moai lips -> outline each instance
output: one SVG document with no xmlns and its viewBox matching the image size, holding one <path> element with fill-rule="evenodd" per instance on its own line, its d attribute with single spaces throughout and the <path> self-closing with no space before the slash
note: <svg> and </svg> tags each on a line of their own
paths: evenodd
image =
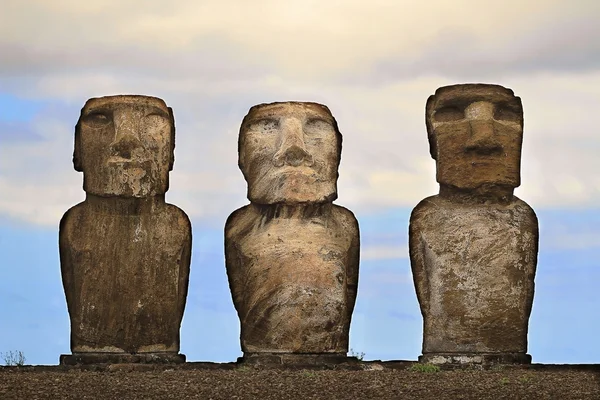
<svg viewBox="0 0 600 400">
<path fill-rule="evenodd" d="M 239 165 L 248 183 L 248 197 L 251 203 L 231 214 L 225 226 L 226 267 L 233 299 L 241 324 L 241 345 L 247 361 L 262 357 L 275 357 L 278 362 L 294 362 L 294 356 L 324 357 L 328 355 L 344 358 L 348 350 L 348 335 L 358 282 L 359 240 L 358 223 L 349 210 L 331 203 L 337 196 L 336 183 L 341 150 L 341 137 L 335 120 L 327 108 L 321 104 L 288 102 L 253 106 L 242 123 L 239 140 Z"/>
<path fill-rule="evenodd" d="M 191 252 L 191 227 L 187 215 L 175 206 L 165 203 L 164 194 L 168 188 L 168 174 L 173 165 L 174 123 L 172 112 L 161 99 L 143 96 L 111 96 L 89 100 L 83 108 L 75 133 L 74 165 L 76 170 L 83 171 L 86 200 L 67 211 L 61 220 L 59 245 L 63 282 L 71 323 L 71 356 L 61 356 L 61 363 L 132 362 L 182 362 L 186 357 L 179 354 L 179 331 L 186 300 Z"/>
<path fill-rule="evenodd" d="M 409 231 L 410 260 L 417 294 L 424 320 L 423 361 L 438 363 L 530 362 L 531 357 L 526 354 L 528 323 L 532 305 L 538 246 L 538 227 L 536 215 L 527 204 L 513 195 L 513 191 L 520 183 L 520 161 L 523 126 L 522 102 L 510 90 L 496 85 L 470 84 L 443 87 L 427 100 L 426 117 L 431 153 L 436 162 L 440 194 L 422 200 L 412 212 Z"/>
</svg>

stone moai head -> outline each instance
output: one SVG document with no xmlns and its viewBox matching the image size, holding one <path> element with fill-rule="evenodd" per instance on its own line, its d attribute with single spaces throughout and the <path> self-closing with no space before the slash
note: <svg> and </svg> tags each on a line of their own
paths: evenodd
<svg viewBox="0 0 600 400">
<path fill-rule="evenodd" d="M 436 161 L 438 183 L 462 189 L 471 190 L 495 186 L 513 189 L 520 185 L 520 166 L 523 124 L 523 111 L 520 97 L 514 96 L 513 91 L 498 85 L 484 84 L 462 84 L 439 88 L 426 102 L 426 122 L 431 154 Z"/>
<path fill-rule="evenodd" d="M 131 95 L 124 95 L 88 99 L 83 108 L 75 130 L 74 169 L 84 173 L 84 190 L 93 195 L 143 198 L 166 193 L 169 185 L 169 171 L 172 170 L 174 160 L 175 130 L 173 113 L 163 100 L 154 97 Z"/>
<path fill-rule="evenodd" d="M 323 203 L 331 202 L 337 198 L 337 186 L 338 168 L 340 161 L 342 138 L 335 119 L 328 108 L 321 104 L 306 102 L 279 102 L 275 103 L 256 105 L 249 110 L 241 125 L 238 144 L 239 166 L 248 184 L 248 198 L 252 203 L 265 204 Z"/>
</svg>

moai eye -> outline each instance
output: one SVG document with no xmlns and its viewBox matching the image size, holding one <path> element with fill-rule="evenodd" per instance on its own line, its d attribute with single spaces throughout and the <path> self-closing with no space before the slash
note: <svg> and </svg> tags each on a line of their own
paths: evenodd
<svg viewBox="0 0 600 400">
<path fill-rule="evenodd" d="M 459 121 L 463 119 L 465 115 L 464 113 L 464 109 L 456 106 L 447 106 L 436 110 L 434 113 L 434 121 L 439 122 L 446 122 Z"/>
<path fill-rule="evenodd" d="M 519 122 L 521 118 L 520 115 L 521 115 L 520 110 L 516 109 L 513 106 L 500 104 L 495 107 L 494 112 L 494 119 L 497 120 L 508 121 Z"/>
<path fill-rule="evenodd" d="M 93 111 L 84 116 L 83 120 L 87 124 L 93 127 L 97 127 L 98 128 L 106 126 L 112 122 L 112 117 L 109 111 Z"/>
<path fill-rule="evenodd" d="M 144 119 L 146 124 L 152 126 L 161 126 L 166 124 L 169 123 L 169 119 L 164 113 L 160 112 L 152 112 L 145 116 Z"/>
<path fill-rule="evenodd" d="M 279 122 L 277 119 L 269 118 L 259 118 L 261 119 L 252 120 L 247 126 L 247 130 L 250 131 L 259 133 L 270 134 L 275 133 L 279 128 Z"/>
<path fill-rule="evenodd" d="M 305 133 L 310 134 L 319 134 L 328 133 L 334 131 L 334 128 L 332 124 L 329 120 L 319 117 L 311 117 L 306 121 L 304 125 L 304 129 Z"/>
</svg>

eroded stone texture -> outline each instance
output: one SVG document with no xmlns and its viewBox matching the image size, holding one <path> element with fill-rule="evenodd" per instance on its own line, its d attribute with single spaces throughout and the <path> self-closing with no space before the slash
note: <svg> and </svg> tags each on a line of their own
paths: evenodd
<svg viewBox="0 0 600 400">
<path fill-rule="evenodd" d="M 423 361 L 438 363 L 491 362 L 530 362 L 530 356 L 526 354 L 528 325 L 533 299 L 538 247 L 538 225 L 535 213 L 527 204 L 513 195 L 513 191 L 520 183 L 520 161 L 523 126 L 522 102 L 511 90 L 497 85 L 469 84 L 442 87 L 427 100 L 426 118 L 431 154 L 436 161 L 440 194 L 421 201 L 412 212 L 409 231 L 410 257 L 414 281 L 424 321 Z"/>
<path fill-rule="evenodd" d="M 341 137 L 336 122 L 327 107 L 319 104 L 288 102 L 253 106 L 241 124 L 239 142 L 239 165 L 248 183 L 248 198 L 252 203 L 233 212 L 227 220 L 225 231 L 226 266 L 234 304 L 241 322 L 241 345 L 246 358 L 276 353 L 346 355 L 351 317 L 356 298 L 359 258 L 359 233 L 357 221 L 351 211 L 331 203 L 337 197 L 336 182 L 341 150 Z"/>
<path fill-rule="evenodd" d="M 179 355 L 179 332 L 187 294 L 191 249 L 191 226 L 187 215 L 174 205 L 165 203 L 165 193 L 168 188 L 168 175 L 173 166 L 174 122 L 172 111 L 161 99 L 143 96 L 111 96 L 90 99 L 83 108 L 75 132 L 74 166 L 76 170 L 83 171 L 86 200 L 67 211 L 60 222 L 59 244 L 62 276 L 71 322 L 71 347 L 73 360 L 63 357 L 62 363 L 107 361 L 122 362 L 125 354 L 132 354 L 131 362 L 183 361 L 185 356 Z"/>
</svg>

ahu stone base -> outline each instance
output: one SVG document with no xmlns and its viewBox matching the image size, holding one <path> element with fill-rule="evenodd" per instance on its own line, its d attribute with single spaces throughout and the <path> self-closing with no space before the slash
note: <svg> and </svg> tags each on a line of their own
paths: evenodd
<svg viewBox="0 0 600 400">
<path fill-rule="evenodd" d="M 443 365 L 441 364 L 464 365 L 478 365 L 501 364 L 531 364 L 531 355 L 523 353 L 427 353 L 420 356 L 418 360 L 421 363 L 425 363 Z"/>
<path fill-rule="evenodd" d="M 69 355 L 64 354 L 60 356 L 60 365 L 76 365 L 99 364 L 176 364 L 185 363 L 186 359 L 186 355 L 171 352 L 139 353 L 135 354 L 123 353 L 87 352 L 85 353 L 76 353 Z"/>
<path fill-rule="evenodd" d="M 344 353 L 313 354 L 307 353 L 244 353 L 243 357 L 238 358 L 238 363 L 261 366 L 275 366 L 279 365 L 300 366 L 323 366 L 354 362 L 358 361 L 356 357 L 349 357 Z"/>
</svg>

